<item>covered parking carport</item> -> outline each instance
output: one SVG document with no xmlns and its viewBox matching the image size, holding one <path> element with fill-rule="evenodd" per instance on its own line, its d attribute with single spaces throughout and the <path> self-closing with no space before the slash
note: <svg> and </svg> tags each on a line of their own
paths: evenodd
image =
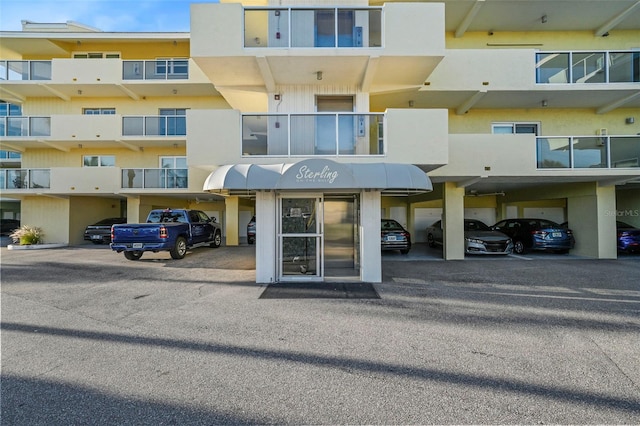
<svg viewBox="0 0 640 426">
<path fill-rule="evenodd" d="M 619 170 L 615 176 L 576 175 L 574 170 L 572 176 L 559 177 L 555 176 L 518 177 L 510 176 L 461 176 L 455 177 L 431 176 L 434 186 L 434 192 L 408 198 L 412 225 L 417 232 L 425 225 L 418 215 L 424 210 L 431 210 L 431 223 L 441 219 L 443 224 L 444 236 L 443 256 L 445 260 L 465 259 L 463 219 L 468 218 L 477 218 L 491 224 L 492 211 L 496 221 L 507 218 L 532 217 L 544 218 L 557 222 L 568 222 L 576 238 L 576 247 L 571 251 L 573 255 L 602 259 L 617 259 L 616 236 L 616 220 L 624 216 L 626 221 L 640 227 L 640 218 L 633 215 L 640 207 L 640 183 L 637 176 L 624 174 Z M 442 214 L 437 218 L 438 208 Z M 472 213 L 480 217 L 469 217 Z"/>
</svg>

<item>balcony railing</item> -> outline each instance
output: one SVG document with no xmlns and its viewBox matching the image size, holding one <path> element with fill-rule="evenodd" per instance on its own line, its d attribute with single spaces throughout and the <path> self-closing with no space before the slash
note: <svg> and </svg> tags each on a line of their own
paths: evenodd
<svg viewBox="0 0 640 426">
<path fill-rule="evenodd" d="M 51 136 L 51 117 L 38 117 L 16 116 L 8 116 L 6 117 L 0 117 L 0 136 L 8 137 L 9 136 L 22 136 L 26 137 L 33 136 Z"/>
<path fill-rule="evenodd" d="M 595 52 L 548 52 L 536 53 L 536 83 L 616 83 L 640 82 L 640 51 L 597 51 Z"/>
<path fill-rule="evenodd" d="M 3 60 L 0 63 L 0 80 L 10 80 L 14 81 L 31 80 L 51 80 L 52 74 L 52 62 L 48 60 Z"/>
<path fill-rule="evenodd" d="M 288 114 L 242 115 L 242 156 L 277 156 L 281 157 L 298 156 L 325 156 L 380 155 L 384 154 L 384 114 L 332 113 L 319 113 L 315 114 Z"/>
<path fill-rule="evenodd" d="M 33 189 L 50 188 L 50 169 L 0 169 L 0 189 L 8 190 L 15 189 Z"/>
<path fill-rule="evenodd" d="M 122 131 L 123 136 L 186 136 L 186 116 L 123 116 Z"/>
<path fill-rule="evenodd" d="M 244 8 L 244 47 L 296 48 L 321 47 L 340 48 L 381 47 L 383 38 L 382 31 L 382 8 Z"/>
<path fill-rule="evenodd" d="M 123 61 L 123 80 L 163 80 L 188 79 L 189 72 L 188 59 L 182 60 L 131 60 Z"/>
<path fill-rule="evenodd" d="M 536 141 L 537 159 L 537 169 L 574 169 L 597 168 L 640 168 L 640 136 L 569 136 L 567 137 L 538 137 Z"/>
<path fill-rule="evenodd" d="M 121 188 L 163 188 L 167 189 L 184 188 L 188 188 L 188 169 L 151 168 L 130 168 L 121 170 Z"/>
</svg>

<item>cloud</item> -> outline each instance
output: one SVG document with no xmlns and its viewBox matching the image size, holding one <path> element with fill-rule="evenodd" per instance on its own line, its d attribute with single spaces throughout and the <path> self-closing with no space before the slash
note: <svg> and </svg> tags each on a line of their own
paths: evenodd
<svg viewBox="0 0 640 426">
<path fill-rule="evenodd" d="M 152 1 L 108 0 L 1 0 L 0 9 L 0 31 L 21 31 L 21 21 L 26 20 L 43 23 L 74 21 L 105 31 L 128 32 L 166 32 L 189 31 L 190 23 L 190 4 L 195 2 L 191 0 L 156 0 Z"/>
</svg>

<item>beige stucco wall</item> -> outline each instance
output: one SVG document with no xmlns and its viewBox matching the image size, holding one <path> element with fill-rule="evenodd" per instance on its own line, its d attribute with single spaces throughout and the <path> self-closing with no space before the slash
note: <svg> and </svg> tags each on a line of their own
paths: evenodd
<svg viewBox="0 0 640 426">
<path fill-rule="evenodd" d="M 593 31 L 556 31 L 504 32 L 496 31 L 491 35 L 487 32 L 466 32 L 463 37 L 456 38 L 453 32 L 446 33 L 446 49 L 500 49 L 500 44 L 508 46 L 534 44 L 536 48 L 543 51 L 568 49 L 583 50 L 625 50 L 639 47 L 640 30 L 616 30 L 613 37 L 594 37 Z"/>
<path fill-rule="evenodd" d="M 42 228 L 44 234 L 43 243 L 69 243 L 70 217 L 71 212 L 69 199 L 61 198 L 52 198 L 32 196 L 28 196 L 21 199 L 21 224 L 35 226 Z"/>
<path fill-rule="evenodd" d="M 495 110 L 471 109 L 467 114 L 458 115 L 452 110 L 449 114 L 448 120 L 450 133 L 457 134 L 481 133 L 491 134 L 491 123 L 508 122 L 527 122 L 539 123 L 540 134 L 548 136 L 558 135 L 563 136 L 580 136 L 595 135 L 597 130 L 607 127 L 609 135 L 634 135 L 640 133 L 640 114 L 637 109 L 629 108 L 620 108 L 605 114 L 596 114 L 594 110 L 588 109 L 536 109 L 509 109 Z M 628 117 L 635 117 L 635 123 L 627 124 L 625 120 Z"/>
</svg>

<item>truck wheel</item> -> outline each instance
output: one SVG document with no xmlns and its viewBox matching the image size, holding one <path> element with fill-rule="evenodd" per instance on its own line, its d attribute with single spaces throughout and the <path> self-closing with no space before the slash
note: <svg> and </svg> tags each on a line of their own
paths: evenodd
<svg viewBox="0 0 640 426">
<path fill-rule="evenodd" d="M 125 258 L 132 261 L 139 260 L 142 256 L 143 252 L 141 251 L 125 251 L 124 254 Z"/>
<path fill-rule="evenodd" d="M 184 258 L 187 250 L 187 243 L 185 238 L 183 237 L 178 237 L 173 248 L 170 250 L 170 254 L 173 259 L 180 259 Z"/>
<path fill-rule="evenodd" d="M 216 248 L 220 247 L 221 243 L 221 235 L 220 231 L 216 231 L 214 235 L 213 241 L 210 243 L 210 247 L 212 248 Z"/>
</svg>

